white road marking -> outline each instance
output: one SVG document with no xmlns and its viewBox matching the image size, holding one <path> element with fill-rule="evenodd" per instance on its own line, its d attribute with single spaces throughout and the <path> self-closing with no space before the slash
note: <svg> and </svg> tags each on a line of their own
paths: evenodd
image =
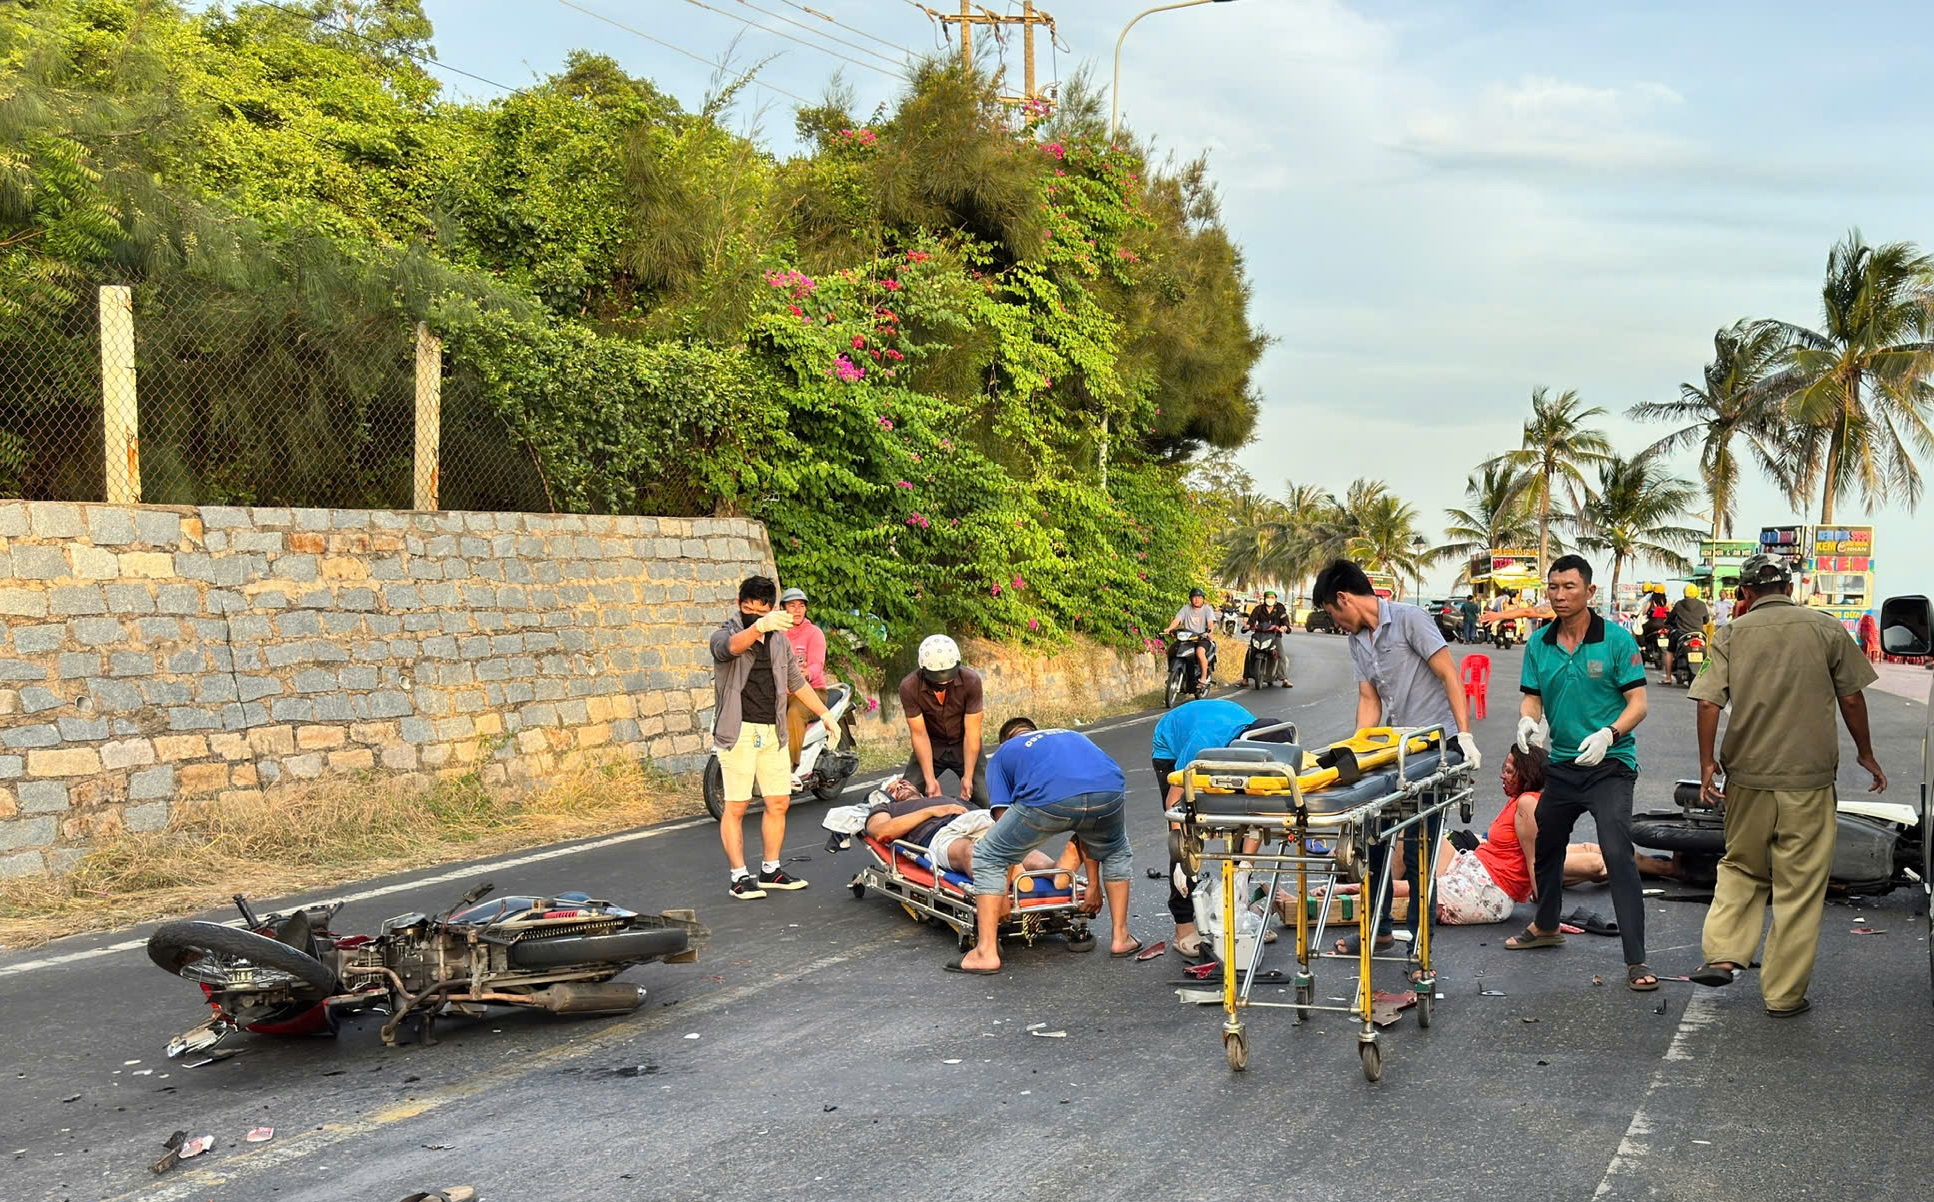
<svg viewBox="0 0 1934 1202">
<path fill-rule="evenodd" d="M 1696 1034 L 1718 1022 L 1720 1015 L 1712 992 L 1701 990 L 1691 996 L 1659 1068 L 1655 1070 L 1608 1167 L 1593 1195 L 1594 1199 L 1608 1197 L 1619 1178 L 1634 1176 L 1652 1149 L 1650 1138 L 1655 1131 L 1649 1111 L 1655 1097 L 1669 1082 L 1673 1088 L 1698 1090 L 1703 1086 L 1705 1075 L 1703 1068 L 1689 1069 L 1683 1066 L 1697 1062 L 1692 1045 Z"/>
</svg>

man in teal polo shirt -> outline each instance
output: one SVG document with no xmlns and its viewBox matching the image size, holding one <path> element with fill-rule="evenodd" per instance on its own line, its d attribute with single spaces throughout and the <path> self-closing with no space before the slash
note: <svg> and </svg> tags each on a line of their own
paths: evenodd
<svg viewBox="0 0 1934 1202">
<path fill-rule="evenodd" d="M 1546 593 L 1556 619 L 1526 643 L 1521 676 L 1522 704 L 1516 744 L 1527 752 L 1533 740 L 1550 747 L 1548 781 L 1536 809 L 1535 878 L 1537 910 L 1532 924 L 1505 944 L 1513 950 L 1561 946 L 1565 941 L 1559 929 L 1566 846 L 1578 818 L 1591 813 L 1604 857 L 1627 968 L 1627 985 L 1638 992 L 1657 989 L 1658 979 L 1645 964 L 1643 894 L 1631 839 L 1633 798 L 1638 766 L 1633 732 L 1647 714 L 1643 659 L 1633 635 L 1594 612 L 1591 564 L 1578 555 L 1564 555 L 1551 564 Z"/>
</svg>

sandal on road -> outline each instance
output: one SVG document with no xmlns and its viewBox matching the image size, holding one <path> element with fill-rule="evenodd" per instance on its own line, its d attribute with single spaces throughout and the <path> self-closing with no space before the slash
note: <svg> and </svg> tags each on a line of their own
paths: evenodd
<svg viewBox="0 0 1934 1202">
<path fill-rule="evenodd" d="M 1361 951 L 1360 936 L 1354 934 L 1337 940 L 1334 945 L 1334 954 L 1346 956 L 1359 956 Z M 1373 941 L 1373 954 L 1388 954 L 1395 951 L 1398 943 L 1393 936 L 1380 936 Z"/>
<path fill-rule="evenodd" d="M 1528 950 L 1563 946 L 1566 942 L 1565 935 L 1556 932 L 1547 934 L 1540 933 L 1528 924 L 1519 934 L 1506 940 L 1504 946 L 1510 950 Z"/>
<path fill-rule="evenodd" d="M 1629 989 L 1638 992 L 1646 992 L 1658 990 L 1659 980 L 1656 974 L 1651 971 L 1647 965 L 1641 963 L 1627 965 L 1626 973 Z"/>
<path fill-rule="evenodd" d="M 1002 970 L 998 968 L 979 968 L 969 967 L 964 964 L 964 956 L 948 962 L 944 965 L 945 971 L 970 975 L 1000 975 Z"/>
<path fill-rule="evenodd" d="M 1721 987 L 1733 983 L 1744 970 L 1738 966 L 1729 962 L 1711 962 L 1703 965 L 1689 975 L 1688 979 L 1692 982 L 1711 987 Z"/>
</svg>

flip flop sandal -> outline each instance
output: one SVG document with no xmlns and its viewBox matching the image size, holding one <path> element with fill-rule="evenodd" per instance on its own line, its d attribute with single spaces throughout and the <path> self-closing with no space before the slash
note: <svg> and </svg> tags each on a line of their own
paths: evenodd
<svg viewBox="0 0 1934 1202">
<path fill-rule="evenodd" d="M 1359 956 L 1361 951 L 1360 935 L 1353 935 L 1337 940 L 1333 947 L 1334 954 L 1348 956 Z M 1396 950 L 1397 942 L 1393 936 L 1376 938 L 1373 942 L 1373 954 L 1387 954 Z"/>
<path fill-rule="evenodd" d="M 1111 958 L 1126 958 L 1139 956 L 1144 949 L 1144 943 L 1138 939 L 1132 948 L 1121 951 L 1111 951 Z"/>
<path fill-rule="evenodd" d="M 1811 1002 L 1807 999 L 1803 999 L 1796 1007 L 1782 1009 L 1766 1008 L 1769 1016 L 1782 1018 L 1796 1016 L 1811 1010 Z"/>
<path fill-rule="evenodd" d="M 1510 950 L 1527 950 L 1563 946 L 1566 941 L 1565 935 L 1559 933 L 1541 934 L 1534 931 L 1528 924 L 1519 934 L 1506 940 L 1503 945 Z"/>
<path fill-rule="evenodd" d="M 1603 936 L 1615 936 L 1621 933 L 1616 921 L 1608 920 L 1599 914 L 1579 908 L 1564 916 L 1561 921 L 1578 927 L 1587 933 Z"/>
<path fill-rule="evenodd" d="M 970 968 L 963 965 L 964 957 L 959 957 L 943 965 L 946 971 L 970 975 L 1000 975 L 1001 969 Z"/>
<path fill-rule="evenodd" d="M 1626 974 L 1629 988 L 1636 992 L 1648 992 L 1657 990 L 1659 986 L 1658 977 L 1645 964 L 1627 965 Z"/>
<path fill-rule="evenodd" d="M 1733 983 L 1744 970 L 1736 967 L 1725 967 L 1716 963 L 1707 963 L 1688 975 L 1688 981 L 1711 987 L 1721 987 Z"/>
</svg>

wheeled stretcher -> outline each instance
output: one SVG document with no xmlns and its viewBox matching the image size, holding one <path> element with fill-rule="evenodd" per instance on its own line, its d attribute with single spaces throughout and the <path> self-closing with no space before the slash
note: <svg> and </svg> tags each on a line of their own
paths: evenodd
<svg viewBox="0 0 1934 1202">
<path fill-rule="evenodd" d="M 1248 1064 L 1248 1040 L 1241 1012 L 1248 1007 L 1293 1008 L 1300 1023 L 1319 1010 L 1352 1014 L 1363 1023 L 1357 1041 L 1364 1074 L 1373 1082 L 1381 1076 L 1382 1045 L 1372 1018 L 1372 965 L 1379 960 L 1403 963 L 1411 973 L 1419 1026 L 1431 1025 L 1436 983 L 1430 945 L 1437 840 L 1431 836 L 1443 813 L 1457 806 L 1464 822 L 1471 820 L 1472 774 L 1440 725 L 1407 730 L 1371 729 L 1313 755 L 1303 751 L 1293 722 L 1250 732 L 1231 746 L 1205 751 L 1169 779 L 1183 788 L 1179 805 L 1168 812 L 1174 857 L 1192 877 L 1208 864 L 1221 872 L 1223 1042 L 1230 1067 L 1241 1072 Z M 1294 1002 L 1259 1001 L 1251 997 L 1266 947 L 1260 938 L 1246 947 L 1236 938 L 1238 861 L 1253 875 L 1268 874 L 1267 896 L 1273 899 L 1286 877 L 1294 880 L 1295 949 Z M 1381 871 L 1371 872 L 1373 846 L 1392 852 L 1413 832 L 1412 899 L 1417 915 L 1417 937 L 1404 954 L 1376 956 L 1374 934 L 1388 905 L 1399 855 L 1383 856 Z M 1364 885 L 1355 925 L 1360 949 L 1354 956 L 1320 951 L 1328 924 L 1328 906 L 1310 912 L 1311 885 L 1323 885 L 1326 896 L 1344 881 Z M 1315 964 L 1322 959 L 1356 960 L 1356 992 L 1347 1006 L 1315 1004 Z M 1261 840 L 1255 852 L 1240 851 L 1245 835 Z"/>
<path fill-rule="evenodd" d="M 833 832 L 827 850 L 836 852 L 856 841 L 863 845 L 868 861 L 848 883 L 856 900 L 864 898 L 869 889 L 894 899 L 913 920 L 933 923 L 953 930 L 959 951 L 966 952 L 977 942 L 977 917 L 971 877 L 946 868 L 937 869 L 924 846 L 903 840 L 883 841 L 860 830 L 845 832 L 839 829 L 836 810 L 825 822 Z M 1030 946 L 1045 936 L 1063 935 L 1068 952 L 1089 952 L 1096 944 L 1089 927 L 1090 914 L 1079 906 L 1085 879 L 1062 868 L 1023 871 L 1009 885 L 1010 912 L 1000 925 L 1000 938 L 1017 939 Z"/>
</svg>

